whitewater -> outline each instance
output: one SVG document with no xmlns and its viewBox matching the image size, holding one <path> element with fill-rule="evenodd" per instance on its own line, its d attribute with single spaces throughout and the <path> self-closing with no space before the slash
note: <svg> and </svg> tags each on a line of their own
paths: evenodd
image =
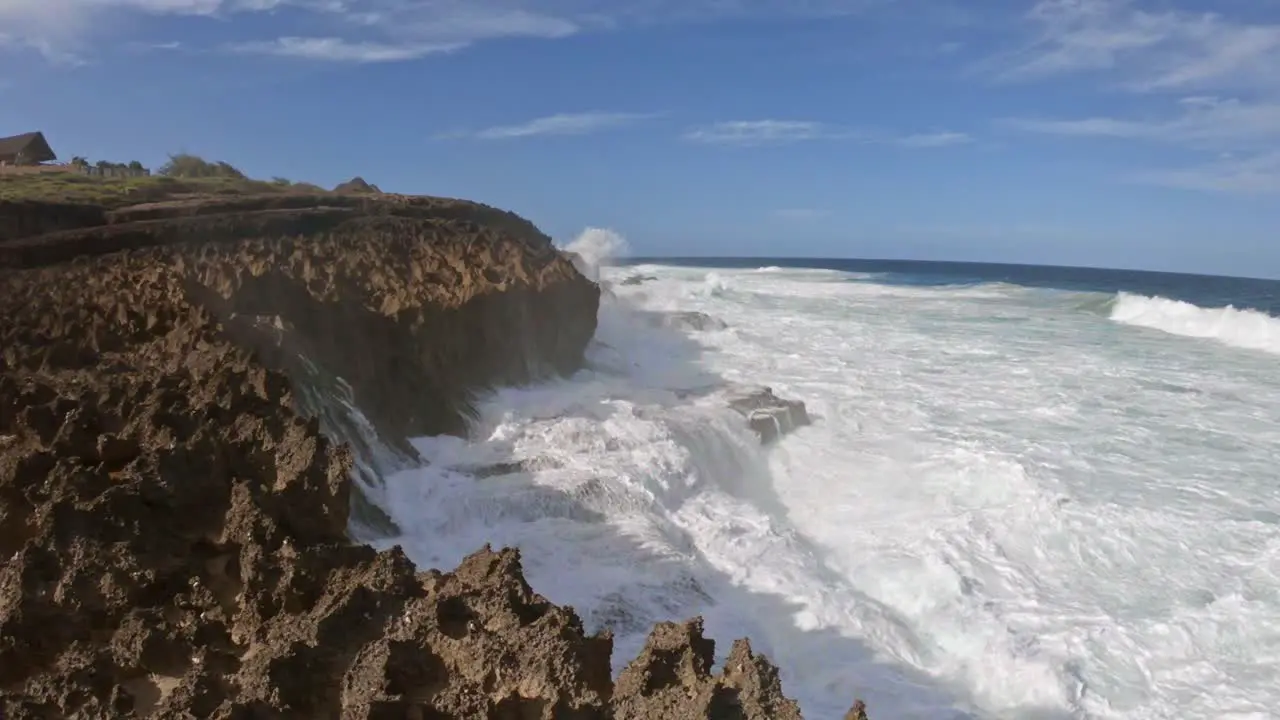
<svg viewBox="0 0 1280 720">
<path fill-rule="evenodd" d="M 450 567 L 484 544 L 520 547 L 530 584 L 553 602 L 574 606 L 591 630 L 610 628 L 615 636 L 615 671 L 639 649 L 653 622 L 702 616 L 722 658 L 735 638 L 746 637 L 781 668 L 784 688 L 812 719 L 839 718 L 857 696 L 867 701 L 872 718 L 1269 718 L 1280 705 L 1280 322 L 1260 311 L 1198 306 L 1159 297 L 1064 291 L 999 283 L 918 286 L 863 273 L 783 268 L 715 269 L 652 265 L 596 268 L 600 260 L 623 247 L 617 236 L 594 230 L 573 246 L 606 287 L 585 368 L 572 377 L 526 388 L 501 389 L 481 398 L 469 438 L 415 438 L 424 463 L 392 465 L 364 491 L 401 529 L 375 545 L 401 545 L 420 567 Z M 725 400 L 736 387 L 762 385 L 805 403 L 815 422 L 765 448 Z M 726 327 L 683 323 L 689 312 L 705 313 Z"/>
</svg>

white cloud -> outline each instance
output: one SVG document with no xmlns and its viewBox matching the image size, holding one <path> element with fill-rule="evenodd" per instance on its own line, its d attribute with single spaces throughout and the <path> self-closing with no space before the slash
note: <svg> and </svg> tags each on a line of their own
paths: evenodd
<svg viewBox="0 0 1280 720">
<path fill-rule="evenodd" d="M 684 135 L 685 139 L 701 143 L 745 146 L 772 145 L 841 137 L 842 133 L 837 129 L 820 122 L 795 120 L 766 119 L 762 120 L 740 120 L 719 122 L 689 131 Z"/>
<path fill-rule="evenodd" d="M 357 12 L 345 6 L 339 8 L 327 7 L 326 12 L 342 12 L 359 31 L 349 36 L 298 37 L 288 36 L 262 41 L 239 42 L 227 46 L 234 51 L 323 61 L 368 63 L 412 60 L 433 54 L 456 51 L 483 40 L 514 37 L 527 37 L 551 39 L 574 35 L 582 29 L 570 20 L 520 10 L 487 12 L 438 6 L 433 4 L 396 6 L 384 4 Z"/>
<path fill-rule="evenodd" d="M 214 16 L 224 21 L 221 26 L 240 36 L 226 45 L 230 50 L 328 61 L 385 62 L 413 59 L 448 48 L 457 48 L 486 40 L 515 37 L 552 39 L 630 24 L 702 20 L 717 17 L 806 17 L 852 13 L 890 0 L 648 0 L 623 4 L 604 0 L 309 0 L 0 0 L 0 45 L 36 48 L 52 59 L 60 53 L 76 54 L 93 46 L 91 40 L 128 26 L 127 13 L 184 16 Z M 244 37 L 239 17 L 271 11 L 291 30 L 278 37 Z"/>
<path fill-rule="evenodd" d="M 937 148 L 967 143 L 973 141 L 969 135 L 957 132 L 944 132 L 898 135 L 872 130 L 840 126 L 816 121 L 766 119 L 762 120 L 741 120 L 720 122 L 691 130 L 684 135 L 684 139 L 700 143 L 744 147 L 779 145 L 820 140 L 846 140 L 872 144 L 888 144 L 914 148 Z"/>
<path fill-rule="evenodd" d="M 442 139 L 471 138 L 487 140 L 517 139 L 537 136 L 560 135 L 582 135 L 619 127 L 652 118 L 657 115 L 649 113 L 605 112 L 585 112 L 583 113 L 563 113 L 534 119 L 521 124 L 491 127 L 477 131 L 469 131 L 449 133 L 439 136 Z"/>
<path fill-rule="evenodd" d="M 1144 91 L 1207 89 L 1217 91 L 1280 87 L 1280 74 L 1273 69 L 1280 66 L 1280 25 L 1249 23 L 1210 13 L 1165 9 L 1155 11 L 1142 9 L 1134 0 L 1039 0 L 1026 16 L 1034 29 L 1033 39 L 1021 48 L 993 59 L 999 76 L 1012 80 L 1024 80 L 1082 71 L 1113 72 L 1121 85 Z"/>
<path fill-rule="evenodd" d="M 1172 109 L 1138 116 L 1100 115 L 1075 118 L 1020 117 L 1003 121 L 1004 125 L 1026 132 L 1083 138 L 1106 138 L 1166 144 L 1208 158 L 1184 168 L 1140 171 L 1128 179 L 1183 188 L 1245 193 L 1268 192 L 1280 184 L 1280 48 L 1280 24 L 1251 21 L 1219 14 L 1226 5 L 1218 4 L 1215 12 L 1199 12 L 1132 0 L 1039 0 L 1026 17 L 1035 29 L 1034 39 L 1016 52 L 995 58 L 1000 78 L 1027 81 L 1085 72 L 1105 77 L 1110 88 L 1143 95 L 1183 94 Z"/>
<path fill-rule="evenodd" d="M 1280 194 L 1280 152 L 1273 151 L 1246 156 L 1242 158 L 1228 155 L 1209 163 L 1194 167 L 1149 171 L 1137 174 L 1132 179 L 1139 182 L 1193 190 L 1255 195 L 1264 194 Z"/>
<path fill-rule="evenodd" d="M 102 30 L 116 15 L 128 12 L 157 15 L 208 16 L 217 13 L 224 5 L 224 0 L 0 0 L 0 48 L 35 50 L 53 63 L 81 64 L 86 38 Z"/>
<path fill-rule="evenodd" d="M 914 134 L 895 139 L 896 143 L 906 147 L 923 148 L 935 148 L 966 144 L 972 142 L 973 138 L 967 134 L 956 132 L 937 132 L 933 133 Z"/>
<path fill-rule="evenodd" d="M 1123 139 L 1163 143 L 1195 152 L 1217 154 L 1214 159 L 1190 167 L 1141 171 L 1128 178 L 1137 182 L 1189 189 L 1250 194 L 1280 192 L 1280 102 L 1244 102 L 1206 97 L 1189 97 L 1181 100 L 1182 113 L 1173 118 L 1137 120 L 1103 117 L 1063 120 L 1037 119 L 1013 119 L 1005 122 L 1010 126 L 1024 131 L 1074 137 Z"/>
<path fill-rule="evenodd" d="M 411 43 L 393 44 L 373 42 L 349 42 L 337 37 L 294 37 L 288 36 L 269 41 L 258 41 L 239 43 L 227 46 L 237 52 L 336 62 L 356 62 L 361 63 L 399 61 L 419 58 L 430 54 L 454 51 L 466 45 L 459 43 Z"/>
<path fill-rule="evenodd" d="M 1126 138 L 1165 142 L 1203 149 L 1267 147 L 1280 141 L 1280 102 L 1258 102 L 1248 103 L 1233 99 L 1196 96 L 1181 99 L 1182 113 L 1170 119 L 1144 119 L 1140 120 L 1105 117 L 1074 119 L 1035 119 L 1021 118 L 1004 121 L 1010 126 L 1024 131 L 1068 136 Z"/>
</svg>

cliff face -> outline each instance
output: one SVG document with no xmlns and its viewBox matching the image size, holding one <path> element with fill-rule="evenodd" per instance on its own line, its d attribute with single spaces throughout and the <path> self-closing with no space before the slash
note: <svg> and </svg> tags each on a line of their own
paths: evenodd
<svg viewBox="0 0 1280 720">
<path fill-rule="evenodd" d="M 102 224 L 106 223 L 106 211 L 100 206 L 71 203 L 20 202 L 0 200 L 0 243 L 47 233 Z"/>
<path fill-rule="evenodd" d="M 459 200 L 327 197 L 169 203 L 110 212 L 105 222 L 0 244 L 0 336 L 0 573 L 0 716 L 11 717 L 435 718 L 799 717 L 778 686 L 776 672 L 743 642 L 723 677 L 710 675 L 710 644 L 697 624 L 661 627 L 615 687 L 610 676 L 611 639 L 587 635 L 573 610 L 552 605 L 526 586 L 516 551 L 480 550 L 452 573 L 418 572 L 398 549 L 382 553 L 348 542 L 353 448 L 333 441 L 333 417 L 326 434 L 300 395 L 323 378 L 339 379 L 385 439 L 461 431 L 473 391 L 574 370 L 594 330 L 599 291 L 530 224 L 509 214 Z"/>
</svg>

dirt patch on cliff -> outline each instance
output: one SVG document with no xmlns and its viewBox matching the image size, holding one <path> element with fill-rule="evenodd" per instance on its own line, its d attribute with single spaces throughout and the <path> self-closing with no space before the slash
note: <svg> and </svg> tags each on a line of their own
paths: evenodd
<svg viewBox="0 0 1280 720">
<path fill-rule="evenodd" d="M 419 572 L 398 549 L 380 553 L 348 542 L 353 452 L 326 437 L 318 420 L 301 416 L 297 382 L 306 373 L 342 377 L 359 405 L 387 438 L 461 431 L 471 393 L 494 384 L 520 383 L 575 368 L 594 330 L 598 291 L 525 220 L 461 201 L 391 201 L 384 206 L 216 207 L 191 202 L 137 209 L 114 222 L 0 244 L 8 270 L 0 270 L 0 568 L 0 715 L 6 718 L 195 717 L 244 718 L 788 718 L 799 713 L 781 693 L 775 670 L 741 643 L 721 675 L 711 674 L 712 647 L 697 624 L 657 627 L 644 654 L 611 682 L 609 636 L 588 636 L 574 611 L 553 605 L 527 587 L 516 551 L 482 549 L 451 573 Z"/>
</svg>

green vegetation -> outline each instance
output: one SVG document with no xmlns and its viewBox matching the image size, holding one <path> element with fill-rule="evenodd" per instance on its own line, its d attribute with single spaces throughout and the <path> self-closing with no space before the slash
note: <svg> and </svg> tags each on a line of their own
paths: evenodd
<svg viewBox="0 0 1280 720">
<path fill-rule="evenodd" d="M 96 204 L 112 208 L 145 203 L 214 195 L 280 194 L 285 193 L 309 194 L 328 193 L 325 189 L 309 183 L 295 183 L 281 177 L 268 181 L 250 179 L 242 172 L 226 162 L 210 162 L 191 154 L 176 154 L 152 176 L 120 177 L 87 176 L 71 170 L 13 173 L 0 172 L 0 200 L 39 200 L 53 202 Z M 103 162 L 96 163 L 101 167 L 143 167 L 137 161 L 124 165 Z M 88 159 L 77 157 L 72 160 L 73 165 L 89 165 Z"/>
<path fill-rule="evenodd" d="M 248 180 L 247 176 L 234 166 L 222 161 L 210 162 L 194 155 L 183 153 L 170 156 L 168 162 L 157 171 L 160 175 L 168 177 L 190 179 L 227 178 L 235 180 Z"/>
<path fill-rule="evenodd" d="M 125 169 L 137 171 L 141 171 L 145 169 L 143 165 L 137 160 L 130 161 L 128 164 L 101 160 L 91 164 L 86 157 L 77 156 L 72 158 L 69 164 L 74 167 L 81 168 L 92 166 L 102 169 Z"/>
</svg>

